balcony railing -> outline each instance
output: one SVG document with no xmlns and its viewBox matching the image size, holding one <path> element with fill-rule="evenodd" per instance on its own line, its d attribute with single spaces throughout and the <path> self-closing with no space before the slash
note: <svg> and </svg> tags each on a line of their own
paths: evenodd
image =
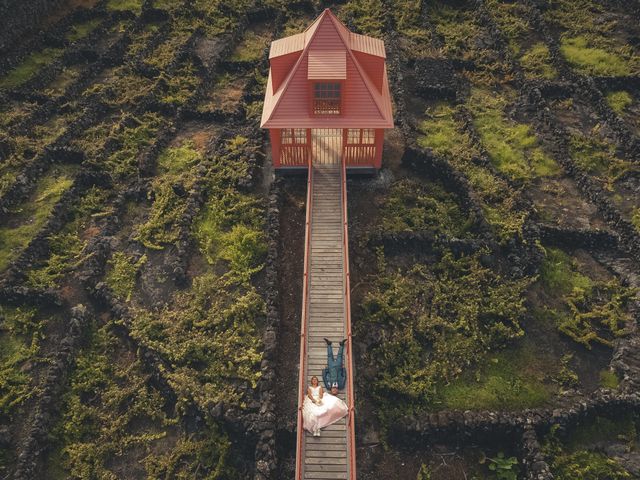
<svg viewBox="0 0 640 480">
<path fill-rule="evenodd" d="M 319 99 L 315 98 L 313 104 L 314 114 L 319 115 L 336 115 L 340 114 L 340 105 L 341 103 L 339 98 L 333 99 Z"/>
</svg>

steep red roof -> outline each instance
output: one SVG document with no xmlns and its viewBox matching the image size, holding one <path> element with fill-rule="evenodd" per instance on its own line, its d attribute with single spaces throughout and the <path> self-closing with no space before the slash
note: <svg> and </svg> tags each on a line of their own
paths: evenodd
<svg viewBox="0 0 640 480">
<path fill-rule="evenodd" d="M 325 127 L 342 128 L 393 128 L 393 122 L 388 80 L 384 62 L 385 54 L 384 43 L 380 40 L 350 32 L 330 10 L 326 9 L 304 32 L 272 42 L 270 54 L 271 65 L 265 97 L 261 128 L 321 128 Z M 311 115 L 309 111 L 309 79 L 344 79 L 346 74 L 346 81 L 343 94 L 345 101 L 342 115 L 333 117 L 320 117 Z M 366 65 L 361 64 L 359 58 L 379 58 Z M 380 68 L 371 67 L 371 64 L 379 64 Z M 383 78 L 371 78 L 372 74 Z"/>
</svg>

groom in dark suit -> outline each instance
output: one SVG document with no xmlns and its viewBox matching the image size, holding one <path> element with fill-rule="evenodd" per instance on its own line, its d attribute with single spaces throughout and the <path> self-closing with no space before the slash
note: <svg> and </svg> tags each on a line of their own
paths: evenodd
<svg viewBox="0 0 640 480">
<path fill-rule="evenodd" d="M 332 342 L 326 338 L 324 339 L 327 344 L 327 366 L 323 371 L 322 375 L 325 386 L 328 391 L 332 391 L 333 388 L 344 389 L 346 382 L 346 370 L 344 367 L 344 346 L 346 342 L 346 339 L 341 341 L 337 356 L 334 360 Z"/>
</svg>

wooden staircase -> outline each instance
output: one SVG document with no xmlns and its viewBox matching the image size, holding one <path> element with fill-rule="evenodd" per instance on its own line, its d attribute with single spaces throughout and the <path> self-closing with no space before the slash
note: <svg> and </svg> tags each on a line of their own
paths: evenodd
<svg viewBox="0 0 640 480">
<path fill-rule="evenodd" d="M 305 268 L 300 365 L 300 400 L 298 416 L 298 434 L 296 479 L 331 479 L 350 480 L 355 479 L 355 444 L 353 424 L 353 393 L 350 324 L 348 260 L 348 244 L 346 224 L 346 172 L 338 157 L 337 162 L 314 165 L 310 170 L 307 199 L 307 227 L 305 253 Z M 322 384 L 322 372 L 327 363 L 327 351 L 325 337 L 333 341 L 335 355 L 341 339 L 348 339 L 345 351 L 345 366 L 347 370 L 347 388 L 338 394 L 350 408 L 349 415 L 334 424 L 322 429 L 320 437 L 315 437 L 303 430 L 301 409 L 306 389 L 315 374 Z"/>
</svg>

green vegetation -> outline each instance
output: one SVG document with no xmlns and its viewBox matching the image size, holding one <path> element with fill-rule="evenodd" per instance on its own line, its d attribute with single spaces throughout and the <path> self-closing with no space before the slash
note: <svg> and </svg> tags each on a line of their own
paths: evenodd
<svg viewBox="0 0 640 480">
<path fill-rule="evenodd" d="M 112 325 L 107 324 L 93 332 L 91 344 L 79 355 L 76 368 L 71 378 L 71 389 L 65 394 L 62 420 L 53 433 L 59 446 L 53 458 L 58 462 L 57 469 L 75 478 L 116 478 L 120 461 L 128 459 L 138 472 L 142 466 L 149 478 L 160 478 L 164 473 L 175 478 L 188 478 L 198 469 L 211 473 L 211 478 L 225 478 L 228 443 L 227 437 L 214 426 L 188 438 L 176 433 L 177 418 L 166 412 L 164 397 L 151 386 L 149 375 L 134 354 L 123 349 L 121 340 L 111 332 Z M 157 453 L 157 447 L 162 447 L 163 453 Z M 208 458 L 201 458 L 205 451 Z M 117 457 L 119 462 L 112 462 Z"/>
<path fill-rule="evenodd" d="M 135 13 L 140 13 L 142 8 L 143 0 L 107 0 L 107 9 L 115 11 L 132 11 Z"/>
<path fill-rule="evenodd" d="M 232 172 L 225 165 L 224 159 L 218 159 L 212 173 L 212 188 L 207 202 L 194 226 L 194 234 L 206 259 L 210 264 L 215 265 L 220 261 L 224 261 L 229 269 L 227 275 L 234 281 L 246 283 L 254 273 L 262 269 L 261 263 L 266 252 L 266 247 L 263 231 L 263 211 L 258 198 L 239 192 L 235 187 L 235 180 L 240 179 L 247 166 L 238 165 L 239 170 Z M 233 152 L 246 143 L 246 137 L 234 137 L 229 143 L 229 150 Z M 230 154 L 227 158 L 232 158 L 235 154 Z"/>
<path fill-rule="evenodd" d="M 508 79 L 509 65 L 499 60 L 494 51 L 486 46 L 491 44 L 489 32 L 482 28 L 476 19 L 475 12 L 470 9 L 453 7 L 444 3 L 437 3 L 429 8 L 429 17 L 434 24 L 436 31 L 442 38 L 444 42 L 441 53 L 445 56 L 465 61 L 473 62 L 475 67 L 464 71 L 465 75 L 474 83 L 488 86 L 498 84 Z"/>
<path fill-rule="evenodd" d="M 138 117 L 131 115 L 124 116 L 119 125 L 115 127 L 111 138 L 118 142 L 121 147 L 108 157 L 104 163 L 104 168 L 115 177 L 122 177 L 132 175 L 137 173 L 138 163 L 138 156 L 144 149 L 152 144 L 158 131 L 164 125 L 165 121 L 160 115 L 153 113 L 145 113 Z"/>
<path fill-rule="evenodd" d="M 616 113 L 621 114 L 633 103 L 633 98 L 629 92 L 623 90 L 619 91 L 614 91 L 607 93 L 606 98 L 610 106 Z"/>
<path fill-rule="evenodd" d="M 32 198 L 17 211 L 9 222 L 0 228 L 0 271 L 6 269 L 11 261 L 15 259 L 45 224 L 53 208 L 64 192 L 73 184 L 69 168 L 58 168 L 40 181 Z"/>
<path fill-rule="evenodd" d="M 14 308 L 0 306 L 0 420 L 10 420 L 22 404 L 37 392 L 31 384 L 31 378 L 30 371 L 37 356 L 42 335 L 42 324 L 36 318 L 36 311 L 32 309 Z"/>
<path fill-rule="evenodd" d="M 503 452 L 499 452 L 496 457 L 490 458 L 492 457 L 487 458 L 488 462 L 489 462 L 488 467 L 490 471 L 494 472 L 497 480 L 517 480 L 518 476 L 518 461 L 516 457 L 506 457 Z"/>
<path fill-rule="evenodd" d="M 21 64 L 9 72 L 7 75 L 0 79 L 0 89 L 8 89 L 17 87 L 23 84 L 30 79 L 43 67 L 51 63 L 63 54 L 63 49 L 47 48 L 41 51 L 33 53 L 24 59 Z"/>
<path fill-rule="evenodd" d="M 551 63 L 551 59 L 548 47 L 544 43 L 540 42 L 535 44 L 529 49 L 523 53 L 519 60 L 521 66 L 527 78 L 532 79 L 538 78 L 542 79 L 551 80 L 557 77 L 557 72 Z"/>
<path fill-rule="evenodd" d="M 150 195 L 153 200 L 153 204 L 146 222 L 137 228 L 136 239 L 142 243 L 147 248 L 159 250 L 177 241 L 179 233 L 179 221 L 184 213 L 187 206 L 187 193 L 195 183 L 196 177 L 191 169 L 203 159 L 201 153 L 195 149 L 191 142 L 187 142 L 177 147 L 171 147 L 165 150 L 158 159 L 159 169 L 159 175 L 153 180 Z"/>
<path fill-rule="evenodd" d="M 409 179 L 405 179 L 394 183 L 381 209 L 380 229 L 384 232 L 396 233 L 405 231 L 418 232 L 430 231 L 437 235 L 443 233 L 451 236 L 460 237 L 468 236 L 472 221 L 465 216 L 460 207 L 456 195 L 445 190 L 441 184 L 433 182 L 426 182 Z"/>
<path fill-rule="evenodd" d="M 507 119 L 504 113 L 508 103 L 507 98 L 490 91 L 477 89 L 472 91 L 471 97 L 468 103 L 474 117 L 474 125 L 480 135 L 483 145 L 487 150 L 493 163 L 498 170 L 515 180 L 527 180 L 532 178 L 556 175 L 561 171 L 559 165 L 540 148 L 540 141 L 533 135 L 529 126 Z"/>
<path fill-rule="evenodd" d="M 582 73 L 599 76 L 623 76 L 632 74 L 632 70 L 627 60 L 619 55 L 609 52 L 601 48 L 593 47 L 587 38 L 583 36 L 568 38 L 563 38 L 561 41 L 560 51 L 571 65 Z"/>
<path fill-rule="evenodd" d="M 561 305 L 558 309 L 545 307 L 544 314 L 555 323 L 559 331 L 590 350 L 593 342 L 611 347 L 613 338 L 626 335 L 628 331 L 627 326 L 631 320 L 627 305 L 636 293 L 633 288 L 623 287 L 616 278 L 606 281 L 596 281 L 580 272 L 577 261 L 558 248 L 545 248 L 546 256 L 540 271 L 540 279 L 548 294 L 560 300 Z"/>
<path fill-rule="evenodd" d="M 96 18 L 80 24 L 72 26 L 70 32 L 66 36 L 67 40 L 74 42 L 83 38 L 97 28 L 102 22 L 102 19 Z"/>
<path fill-rule="evenodd" d="M 500 178 L 493 175 L 485 168 L 473 161 L 480 155 L 468 135 L 462 131 L 462 126 L 456 116 L 456 109 L 444 103 L 426 111 L 427 119 L 422 122 L 419 127 L 423 135 L 418 137 L 418 144 L 423 147 L 432 149 L 435 154 L 445 157 L 451 164 L 466 176 L 472 188 L 481 201 L 484 213 L 487 220 L 496 230 L 500 240 L 504 242 L 520 232 L 525 218 L 525 213 L 516 209 L 517 194 Z"/>
<path fill-rule="evenodd" d="M 72 209 L 71 218 L 61 231 L 49 237 L 50 256 L 41 264 L 27 271 L 27 284 L 35 288 L 52 288 L 59 284 L 67 275 L 70 271 L 78 267 L 88 258 L 84 253 L 86 241 L 81 238 L 91 218 L 101 216 L 106 213 L 102 206 L 105 199 L 105 192 L 93 186 L 84 196 L 80 198 L 77 205 Z"/>
<path fill-rule="evenodd" d="M 607 457 L 596 445 L 601 442 L 626 442 L 630 448 L 634 447 L 637 438 L 636 419 L 631 413 L 614 420 L 598 417 L 588 423 L 580 425 L 565 439 L 559 439 L 557 425 L 553 426 L 543 444 L 543 451 L 547 456 L 554 478 L 561 480 L 572 480 L 578 478 L 588 480 L 619 480 L 632 478 L 631 474 L 627 471 L 615 460 Z"/>
<path fill-rule="evenodd" d="M 267 33 L 260 34 L 249 31 L 247 31 L 242 41 L 235 50 L 231 56 L 231 60 L 242 62 L 256 62 L 262 58 L 270 40 L 271 36 Z"/>
<path fill-rule="evenodd" d="M 384 20 L 386 13 L 384 6 L 381 0 L 350 0 L 341 10 L 341 15 L 350 18 L 353 22 L 358 32 L 366 35 L 370 35 L 379 38 L 383 37 L 385 32 L 385 27 Z"/>
<path fill-rule="evenodd" d="M 388 269 L 381 250 L 378 255 L 380 272 L 374 279 L 373 287 L 365 296 L 362 303 L 362 320 L 359 324 L 360 334 L 374 325 L 380 326 L 385 341 L 370 349 L 363 360 L 371 365 L 376 373 L 371 385 L 373 395 L 382 406 L 380 414 L 382 420 L 387 421 L 398 415 L 418 410 L 437 408 L 439 399 L 439 385 L 455 380 L 471 366 L 487 361 L 487 352 L 500 348 L 524 334 L 519 322 L 525 310 L 523 293 L 532 280 L 528 278 L 512 281 L 481 265 L 480 258 L 484 251 L 455 259 L 450 251 L 444 251 L 436 262 L 429 265 L 417 264 L 405 271 Z"/>
<path fill-rule="evenodd" d="M 260 375 L 260 341 L 255 322 L 259 317 L 264 315 L 265 303 L 253 287 L 232 283 L 228 277 L 205 274 L 194 279 L 190 291 L 176 293 L 168 306 L 158 312 L 137 309 L 131 331 L 134 338 L 157 353 L 174 367 L 167 375 L 170 383 L 178 396 L 178 410 L 184 412 L 193 402 L 206 412 L 220 402 L 242 408 L 246 408 L 245 387 L 255 388 Z"/>
<path fill-rule="evenodd" d="M 640 70 L 640 58 L 635 54 L 630 46 L 623 43 L 619 40 L 617 19 L 609 14 L 609 10 L 605 5 L 589 0 L 554 0 L 544 14 L 545 18 L 551 23 L 562 29 L 560 50 L 569 63 L 580 73 L 584 74 L 606 76 L 636 75 Z"/>
<path fill-rule="evenodd" d="M 197 73 L 196 68 L 192 62 L 189 62 L 176 70 L 172 76 L 163 75 L 162 77 L 166 83 L 167 88 L 161 100 L 166 103 L 178 106 L 184 104 L 195 92 L 201 80 Z"/>
<path fill-rule="evenodd" d="M 526 38 L 526 35 L 531 31 L 531 27 L 526 17 L 530 14 L 528 6 L 518 3 L 508 3 L 501 0 L 487 0 L 486 5 L 500 29 L 502 33 L 506 36 L 512 54 L 517 55 L 521 53 L 522 48 L 522 44 Z"/>
<path fill-rule="evenodd" d="M 620 380 L 615 372 L 607 370 L 602 370 L 600 373 L 600 384 L 603 388 L 614 389 L 618 388 Z"/>
<path fill-rule="evenodd" d="M 138 273 L 141 267 L 145 264 L 147 259 L 146 255 L 142 256 L 137 260 L 123 252 L 115 252 L 113 256 L 108 263 L 110 268 L 106 275 L 105 281 L 112 290 L 115 295 L 128 301 L 130 301 L 135 287 Z"/>
<path fill-rule="evenodd" d="M 478 366 L 476 372 L 468 371 L 448 384 L 444 384 L 438 387 L 436 404 L 442 409 L 468 410 L 518 410 L 542 406 L 556 389 L 552 386 L 545 383 L 545 378 L 555 373 L 554 359 L 542 357 L 544 354 L 536 350 L 534 346 L 529 344 L 489 355 Z"/>
<path fill-rule="evenodd" d="M 633 225 L 635 226 L 638 231 L 640 231 L 640 207 L 633 208 L 631 220 Z"/>
<path fill-rule="evenodd" d="M 614 190 L 614 184 L 620 177 L 631 171 L 635 171 L 640 172 L 640 167 L 617 156 L 615 144 L 601 137 L 596 127 L 590 135 L 586 135 L 575 133 L 570 137 L 570 153 L 572 158 L 578 167 L 584 171 L 599 178 L 607 189 L 611 191 Z"/>
</svg>

